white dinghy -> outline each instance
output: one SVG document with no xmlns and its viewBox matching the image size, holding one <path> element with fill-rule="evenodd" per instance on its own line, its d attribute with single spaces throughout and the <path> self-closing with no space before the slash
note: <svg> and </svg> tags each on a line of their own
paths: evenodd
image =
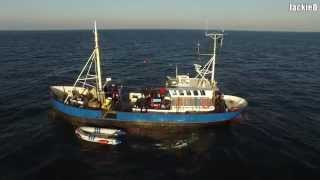
<svg viewBox="0 0 320 180">
<path fill-rule="evenodd" d="M 75 130 L 76 135 L 80 138 L 86 141 L 93 142 L 101 144 L 117 145 L 123 142 L 118 139 L 114 138 L 116 134 L 117 131 L 113 131 L 113 129 L 109 129 L 111 130 L 107 132 L 105 128 L 101 128 L 103 131 L 108 133 L 103 133 L 98 130 L 94 130 L 93 131 L 94 127 L 80 127 Z M 82 129 L 85 129 L 91 131 L 93 132 L 89 132 Z M 99 127 L 98 129 L 100 129 Z M 120 132 L 122 132 L 121 130 Z"/>
<path fill-rule="evenodd" d="M 83 126 L 78 128 L 81 129 L 81 130 L 89 133 L 100 134 L 106 135 L 108 136 L 112 136 L 116 137 L 125 135 L 126 133 L 123 131 L 119 129 L 102 128 L 96 127 Z"/>
</svg>

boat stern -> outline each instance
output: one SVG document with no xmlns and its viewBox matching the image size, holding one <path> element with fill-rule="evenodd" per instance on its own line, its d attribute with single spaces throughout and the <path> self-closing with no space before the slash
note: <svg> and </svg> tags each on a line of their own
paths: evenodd
<svg viewBox="0 0 320 180">
<path fill-rule="evenodd" d="M 230 111 L 241 111 L 247 107 L 248 106 L 248 102 L 243 98 L 235 96 L 229 95 L 224 95 L 224 99 L 227 107 Z"/>
</svg>

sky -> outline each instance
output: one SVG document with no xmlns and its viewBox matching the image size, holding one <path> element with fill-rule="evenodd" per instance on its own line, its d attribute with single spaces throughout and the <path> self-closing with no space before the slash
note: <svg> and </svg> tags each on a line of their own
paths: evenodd
<svg viewBox="0 0 320 180">
<path fill-rule="evenodd" d="M 205 29 L 207 20 L 210 29 L 240 30 L 277 31 L 311 31 L 320 32 L 320 0 L 214 0 L 50 0 L 0 0 L 0 30 L 49 30 L 72 29 L 87 29 L 91 28 L 93 21 L 96 20 L 100 29 Z M 319 10 L 316 12 L 289 12 L 289 2 L 294 3 L 315 3 L 319 5 Z"/>
</svg>

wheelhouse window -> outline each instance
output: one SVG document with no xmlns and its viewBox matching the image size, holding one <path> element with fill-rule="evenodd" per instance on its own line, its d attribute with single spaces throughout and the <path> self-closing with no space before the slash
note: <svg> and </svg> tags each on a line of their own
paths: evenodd
<svg viewBox="0 0 320 180">
<path fill-rule="evenodd" d="M 188 96 L 191 96 L 191 91 L 189 90 L 187 90 L 186 93 Z"/>
<path fill-rule="evenodd" d="M 179 90 L 179 93 L 182 97 L 184 94 L 183 90 Z"/>
<path fill-rule="evenodd" d="M 175 97 L 177 94 L 176 90 L 173 90 L 172 93 Z"/>
<path fill-rule="evenodd" d="M 206 95 L 204 90 L 200 90 L 201 95 L 204 96 Z"/>
<path fill-rule="evenodd" d="M 198 96 L 199 95 L 197 90 L 194 90 L 193 92 L 194 96 Z"/>
</svg>

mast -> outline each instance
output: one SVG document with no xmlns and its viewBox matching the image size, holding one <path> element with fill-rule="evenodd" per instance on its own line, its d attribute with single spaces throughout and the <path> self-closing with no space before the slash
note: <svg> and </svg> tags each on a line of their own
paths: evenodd
<svg viewBox="0 0 320 180">
<path fill-rule="evenodd" d="M 213 85 L 215 82 L 215 65 L 216 63 L 217 47 L 219 43 L 221 47 L 222 46 L 223 36 L 224 36 L 223 32 L 221 33 L 206 33 L 205 36 L 211 38 L 213 41 L 213 52 L 208 54 L 200 54 L 199 52 L 199 55 L 202 55 L 211 56 L 210 60 L 206 63 L 203 67 L 199 65 L 195 65 L 196 70 L 198 74 L 197 77 L 200 76 L 201 78 L 201 80 L 207 80 L 206 77 L 207 75 L 211 74 L 211 76 L 210 80 Z M 219 42 L 220 40 L 220 44 Z"/>
<path fill-rule="evenodd" d="M 210 34 L 206 34 L 206 36 L 211 38 L 213 41 L 213 53 L 211 58 L 209 62 L 211 61 L 211 82 L 213 83 L 215 80 L 215 76 L 214 78 L 215 72 L 216 56 L 216 52 L 217 48 L 218 40 L 220 40 L 220 46 L 222 45 L 223 37 L 223 33 L 208 33 Z"/>
<path fill-rule="evenodd" d="M 97 84 L 98 92 L 101 92 L 102 91 L 102 87 L 101 72 L 100 54 L 100 52 L 98 42 L 98 35 L 96 21 L 94 23 L 94 30 L 95 42 L 95 46 L 96 62 L 97 78 Z"/>
<path fill-rule="evenodd" d="M 208 36 L 214 40 L 213 53 L 212 59 L 213 59 L 212 63 L 211 72 L 211 82 L 214 82 L 215 66 L 216 58 L 216 52 L 217 38 L 217 34 L 212 34 L 212 36 L 206 35 Z"/>
<path fill-rule="evenodd" d="M 100 53 L 98 41 L 98 34 L 96 22 L 95 20 L 94 25 L 94 39 L 95 43 L 93 52 L 92 53 L 77 78 L 73 85 L 73 90 L 75 90 L 79 87 L 81 87 L 85 89 L 89 89 L 94 88 L 97 94 L 97 98 L 99 102 L 103 103 L 104 99 L 104 93 L 102 87 L 101 72 Z M 65 99 L 64 103 L 67 103 L 69 98 L 73 96 L 72 95 L 68 95 Z M 94 69 L 92 66 L 94 63 Z M 84 92 L 84 90 L 80 93 L 80 94 Z"/>
</svg>

